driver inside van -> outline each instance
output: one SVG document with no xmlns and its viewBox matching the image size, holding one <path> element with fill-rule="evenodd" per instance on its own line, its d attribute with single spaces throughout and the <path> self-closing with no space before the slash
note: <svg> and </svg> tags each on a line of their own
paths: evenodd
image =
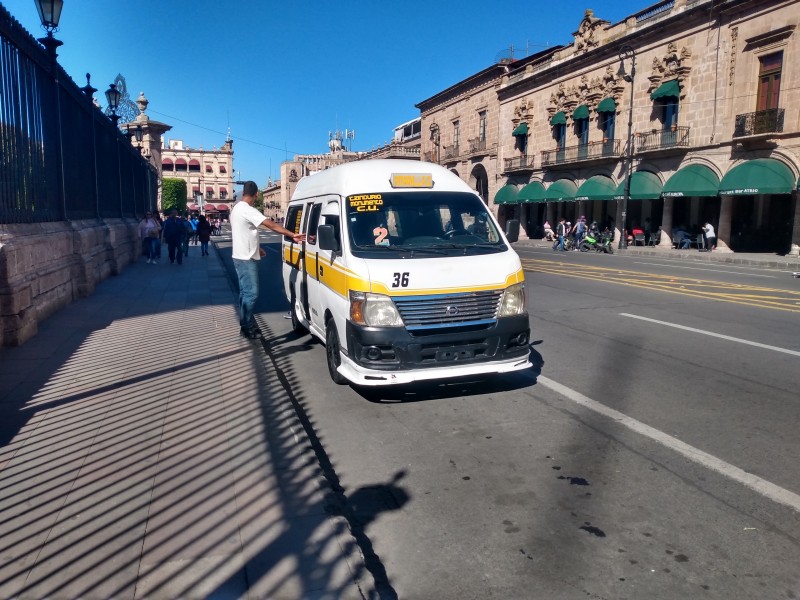
<svg viewBox="0 0 800 600">
<path fill-rule="evenodd" d="M 486 213 L 480 212 L 475 217 L 475 221 L 467 227 L 467 231 L 472 234 L 481 237 L 485 239 L 488 238 L 488 232 L 487 217 Z"/>
</svg>

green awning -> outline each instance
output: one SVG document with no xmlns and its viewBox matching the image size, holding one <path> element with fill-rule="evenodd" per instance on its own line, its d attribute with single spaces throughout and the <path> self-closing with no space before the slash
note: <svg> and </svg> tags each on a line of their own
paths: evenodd
<svg viewBox="0 0 800 600">
<path fill-rule="evenodd" d="M 680 88 L 677 78 L 663 83 L 651 94 L 651 99 L 656 100 L 667 97 L 679 97 L 680 93 Z"/>
<path fill-rule="evenodd" d="M 550 123 L 552 125 L 566 125 L 566 116 L 563 111 L 559 111 L 551 118 Z"/>
<path fill-rule="evenodd" d="M 586 104 L 582 104 L 576 108 L 573 113 L 573 119 L 589 119 L 589 109 Z"/>
<path fill-rule="evenodd" d="M 522 122 L 524 123 L 520 123 L 514 130 L 513 129 L 512 136 L 528 135 L 528 127 L 527 123 Z"/>
<path fill-rule="evenodd" d="M 514 185 L 506 185 L 499 189 L 495 196 L 494 201 L 495 204 L 513 204 L 518 203 L 518 191 Z"/>
<path fill-rule="evenodd" d="M 659 199 L 662 191 L 662 185 L 660 179 L 653 173 L 646 171 L 638 171 L 633 173 L 631 178 L 629 199 L 638 201 Z M 614 199 L 618 200 L 624 198 L 625 188 L 625 180 L 623 180 L 617 188 Z"/>
<path fill-rule="evenodd" d="M 694 164 L 683 167 L 673 174 L 665 184 L 662 191 L 662 197 L 717 197 L 720 183 L 719 179 L 713 171 L 705 165 Z"/>
<path fill-rule="evenodd" d="M 529 203 L 545 202 L 545 189 L 542 183 L 538 182 L 531 182 L 521 189 L 518 195 L 518 200 L 522 202 Z"/>
<path fill-rule="evenodd" d="M 578 201 L 612 200 L 614 198 L 616 187 L 612 180 L 608 176 L 596 175 L 585 181 L 577 190 L 575 194 L 575 200 Z"/>
<path fill-rule="evenodd" d="M 599 104 L 596 110 L 598 113 L 603 112 L 616 112 L 616 104 L 615 100 L 611 97 L 605 97 Z"/>
<path fill-rule="evenodd" d="M 561 179 L 549 185 L 545 192 L 544 201 L 574 201 L 575 195 L 577 188 L 575 184 L 571 181 L 566 179 Z"/>
<path fill-rule="evenodd" d="M 747 161 L 735 167 L 722 177 L 719 187 L 719 195 L 785 194 L 791 194 L 795 184 L 791 170 L 784 164 L 775 159 L 764 158 Z"/>
</svg>

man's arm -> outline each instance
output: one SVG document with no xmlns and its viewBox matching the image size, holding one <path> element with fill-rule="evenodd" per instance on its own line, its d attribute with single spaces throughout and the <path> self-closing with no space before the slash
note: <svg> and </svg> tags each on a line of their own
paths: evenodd
<svg viewBox="0 0 800 600">
<path fill-rule="evenodd" d="M 260 225 L 282 235 L 291 238 L 297 244 L 306 240 L 306 234 L 296 234 L 277 223 L 265 218 Z"/>
</svg>

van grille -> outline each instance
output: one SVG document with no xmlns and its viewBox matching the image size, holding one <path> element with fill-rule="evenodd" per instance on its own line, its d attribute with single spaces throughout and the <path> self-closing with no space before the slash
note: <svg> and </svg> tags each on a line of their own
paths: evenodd
<svg viewBox="0 0 800 600">
<path fill-rule="evenodd" d="M 413 330 L 472 325 L 490 324 L 495 322 L 502 294 L 500 290 L 480 292 L 472 292 L 460 294 L 392 297 L 408 330 Z"/>
</svg>

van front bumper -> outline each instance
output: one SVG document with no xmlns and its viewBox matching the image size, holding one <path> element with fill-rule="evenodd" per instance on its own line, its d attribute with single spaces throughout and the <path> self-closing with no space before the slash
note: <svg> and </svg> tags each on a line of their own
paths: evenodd
<svg viewBox="0 0 800 600">
<path fill-rule="evenodd" d="M 411 334 L 404 328 L 381 328 L 358 326 L 348 321 L 346 329 L 347 356 L 343 356 L 340 372 L 352 382 L 361 385 L 384 385 L 479 374 L 501 373 L 530 367 L 529 356 L 529 318 L 525 315 L 500 318 L 492 326 L 466 331 L 451 328 L 442 333 Z"/>
</svg>

